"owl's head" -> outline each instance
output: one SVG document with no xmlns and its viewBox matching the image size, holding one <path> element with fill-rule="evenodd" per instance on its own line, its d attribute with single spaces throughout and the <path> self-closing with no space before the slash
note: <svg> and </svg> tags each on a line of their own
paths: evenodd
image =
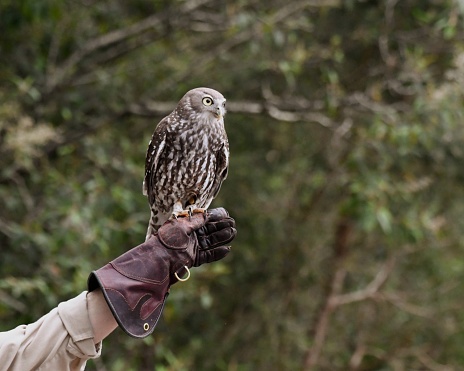
<svg viewBox="0 0 464 371">
<path fill-rule="evenodd" d="M 226 100 L 222 94 L 215 90 L 210 88 L 200 87 L 188 91 L 180 101 L 178 105 L 184 109 L 190 107 L 195 113 L 205 115 L 211 115 L 211 118 L 215 118 L 219 120 L 223 119 L 223 118 L 226 113 Z"/>
</svg>

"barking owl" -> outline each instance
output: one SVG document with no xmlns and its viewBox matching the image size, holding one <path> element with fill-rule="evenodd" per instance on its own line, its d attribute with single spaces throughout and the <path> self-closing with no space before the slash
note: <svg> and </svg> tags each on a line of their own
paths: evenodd
<svg viewBox="0 0 464 371">
<path fill-rule="evenodd" d="M 209 88 L 197 88 L 187 92 L 179 102 L 173 112 L 160 121 L 157 126 L 148 147 L 145 165 L 145 176 L 143 184 L 143 194 L 147 196 L 151 209 L 151 216 L 147 232 L 146 239 L 150 238 L 162 224 L 172 216 L 185 216 L 195 212 L 204 212 L 218 193 L 222 183 L 227 176 L 229 161 L 229 146 L 224 124 L 225 106 L 226 100 L 221 93 Z"/>
</svg>

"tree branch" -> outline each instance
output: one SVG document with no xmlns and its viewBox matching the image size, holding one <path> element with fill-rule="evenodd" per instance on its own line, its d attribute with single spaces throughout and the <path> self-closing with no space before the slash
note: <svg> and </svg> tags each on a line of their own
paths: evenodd
<svg viewBox="0 0 464 371">
<path fill-rule="evenodd" d="M 21 313 L 27 313 L 28 309 L 26 305 L 13 297 L 4 291 L 0 289 L 0 302 L 8 306 L 14 310 Z"/>
<path fill-rule="evenodd" d="M 330 306 L 334 308 L 343 305 L 365 300 L 374 297 L 384 283 L 385 283 L 394 267 L 395 262 L 395 258 L 393 256 L 385 263 L 383 267 L 378 273 L 374 279 L 368 284 L 366 288 L 351 293 L 330 297 Z"/>
<path fill-rule="evenodd" d="M 167 16 L 170 12 L 164 12 L 151 15 L 138 22 L 124 28 L 112 31 L 88 41 L 79 49 L 74 52 L 70 57 L 63 62 L 61 66 L 57 67 L 53 74 L 47 77 L 46 88 L 48 92 L 52 91 L 82 60 L 95 51 L 123 41 L 131 37 L 133 37 L 159 25 Z M 211 1 L 212 0 L 189 0 L 177 9 L 176 15 L 188 14 L 197 8 Z"/>
<path fill-rule="evenodd" d="M 332 298 L 338 296 L 342 290 L 344 281 L 346 275 L 346 271 L 343 264 L 348 252 L 348 241 L 352 226 L 348 221 L 342 219 L 338 221 L 336 226 L 334 243 L 333 248 L 333 263 L 334 269 L 329 279 L 329 283 L 328 292 L 319 314 L 316 318 L 316 325 L 310 330 L 314 330 L 313 339 L 313 345 L 307 351 L 304 357 L 304 365 L 303 369 L 308 370 L 313 369 L 318 363 L 327 334 L 328 330 L 330 316 L 335 307 L 331 303 Z"/>
<path fill-rule="evenodd" d="M 335 270 L 331 280 L 329 293 L 317 318 L 313 339 L 313 345 L 306 353 L 304 363 L 304 370 L 310 370 L 317 366 L 327 335 L 329 324 L 330 315 L 339 306 L 373 298 L 388 278 L 395 265 L 395 258 L 392 256 L 365 289 L 346 294 L 340 294 L 342 289 L 346 272 L 343 265 L 345 259 L 348 253 L 348 239 L 351 228 L 348 222 L 340 221 L 337 227 L 334 248 Z"/>
<path fill-rule="evenodd" d="M 327 116 L 319 112 L 311 112 L 306 109 L 296 110 L 289 110 L 285 109 L 285 102 L 280 101 L 279 104 L 267 102 L 237 101 L 227 101 L 227 108 L 228 112 L 250 114 L 265 114 L 279 121 L 292 122 L 315 122 L 325 127 L 330 128 L 334 126 L 334 122 Z M 127 109 L 127 113 L 140 116 L 145 116 L 149 117 L 166 115 L 174 109 L 177 103 L 175 102 L 147 101 L 141 104 L 135 103 L 129 105 Z"/>
</svg>

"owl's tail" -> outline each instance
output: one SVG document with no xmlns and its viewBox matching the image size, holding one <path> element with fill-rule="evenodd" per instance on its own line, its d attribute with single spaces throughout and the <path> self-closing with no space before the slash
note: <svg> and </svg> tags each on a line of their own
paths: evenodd
<svg viewBox="0 0 464 371">
<path fill-rule="evenodd" d="M 148 240 L 151 236 L 155 235 L 160 226 L 164 224 L 169 218 L 170 214 L 166 214 L 162 213 L 157 210 L 152 209 L 151 210 L 151 214 L 147 230 L 146 236 L 146 240 Z"/>
<path fill-rule="evenodd" d="M 146 234 L 146 238 L 145 241 L 147 241 L 150 237 L 156 233 L 156 229 L 153 228 L 151 224 L 151 221 L 148 226 Z"/>
<path fill-rule="evenodd" d="M 146 241 L 152 236 L 154 235 L 159 227 L 158 222 L 157 212 L 153 212 L 155 211 L 152 208 L 150 218 L 146 234 Z"/>
</svg>

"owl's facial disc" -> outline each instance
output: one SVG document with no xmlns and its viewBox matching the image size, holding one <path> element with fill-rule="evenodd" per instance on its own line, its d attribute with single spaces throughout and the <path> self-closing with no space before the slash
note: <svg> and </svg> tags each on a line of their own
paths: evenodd
<svg viewBox="0 0 464 371">
<path fill-rule="evenodd" d="M 214 115 L 215 115 L 216 118 L 219 119 L 226 114 L 225 101 L 225 99 L 222 103 L 216 102 Z"/>
<path fill-rule="evenodd" d="M 223 99 L 214 99 L 211 95 L 205 94 L 202 99 L 201 101 L 206 110 L 210 112 L 214 115 L 216 119 L 219 119 L 224 116 L 226 112 L 225 105 L 225 100 Z"/>
</svg>

